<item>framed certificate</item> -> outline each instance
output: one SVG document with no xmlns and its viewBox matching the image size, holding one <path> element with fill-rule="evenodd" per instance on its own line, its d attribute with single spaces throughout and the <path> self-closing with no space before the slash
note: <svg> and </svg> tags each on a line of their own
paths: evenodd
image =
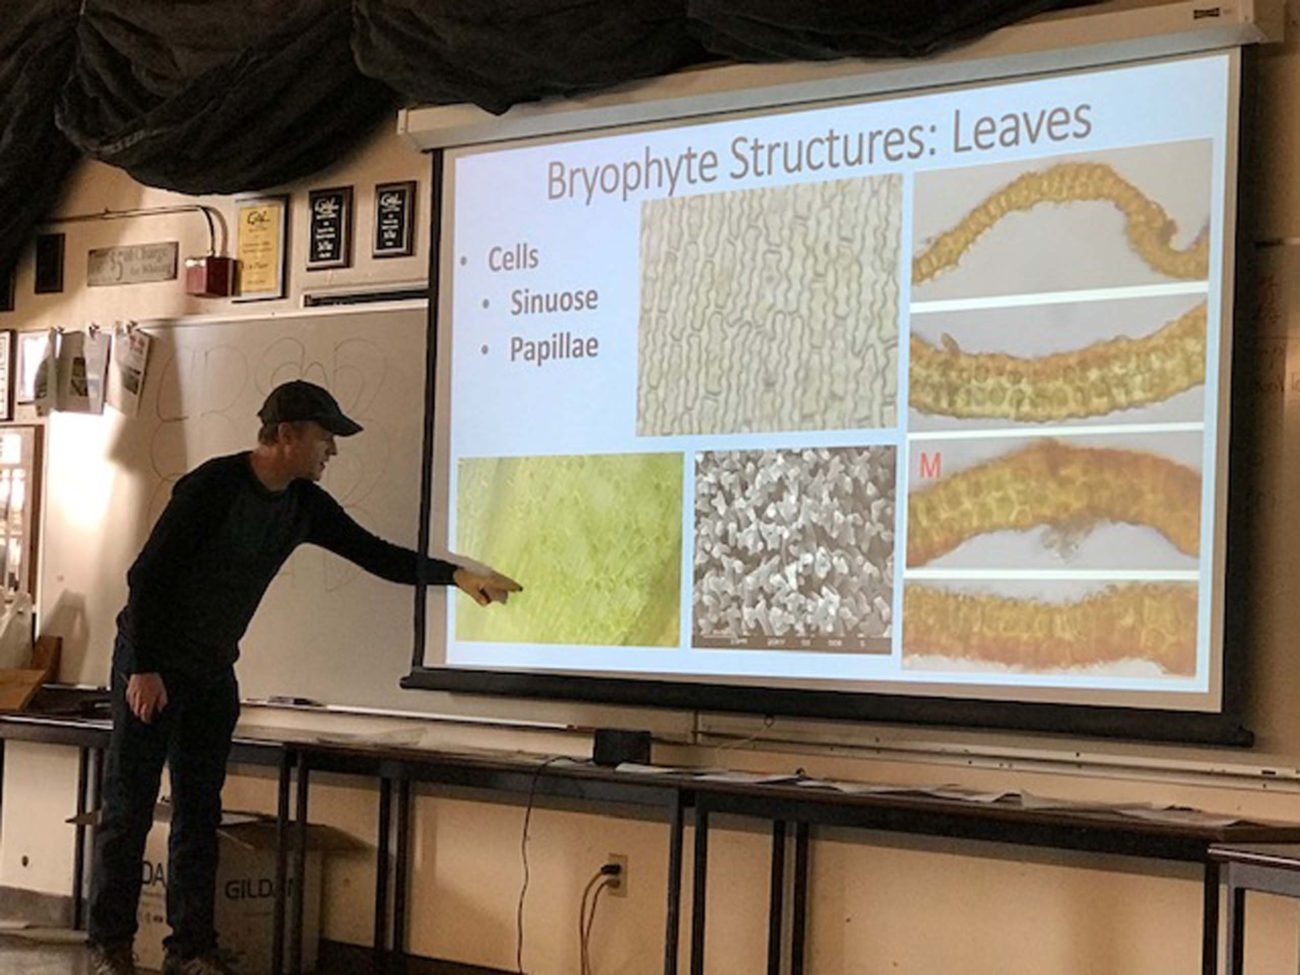
<svg viewBox="0 0 1300 975">
<path fill-rule="evenodd" d="M 12 330 L 0 330 L 0 422 L 8 422 L 14 418 L 14 357 L 16 333 Z"/>
<path fill-rule="evenodd" d="M 65 235 L 61 233 L 37 234 L 35 242 L 34 292 L 38 294 L 59 293 L 64 290 Z"/>
<path fill-rule="evenodd" d="M 379 184 L 375 188 L 375 205 L 372 257 L 379 258 L 411 256 L 414 252 L 413 218 L 417 182 L 413 181 Z"/>
<path fill-rule="evenodd" d="M 309 214 L 307 270 L 315 270 L 350 267 L 351 263 L 353 194 L 351 186 L 310 191 L 309 196 Z"/>
<path fill-rule="evenodd" d="M 0 567 L 0 583 L 5 593 L 22 592 L 33 594 L 36 588 L 42 489 L 42 462 L 43 426 L 34 424 L 23 424 L 0 428 Z"/>
<path fill-rule="evenodd" d="M 38 389 L 38 379 L 43 366 L 48 358 L 51 332 L 45 329 L 21 332 L 18 339 L 18 367 L 14 384 L 17 403 L 29 404 L 36 402 Z"/>
<path fill-rule="evenodd" d="M 8 267 L 0 267 L 0 312 L 13 311 L 15 306 L 15 290 L 16 264 Z"/>
<path fill-rule="evenodd" d="M 286 297 L 287 229 L 289 202 L 288 196 L 274 196 L 240 201 L 237 205 L 237 251 L 239 288 L 235 301 L 271 300 Z"/>
</svg>

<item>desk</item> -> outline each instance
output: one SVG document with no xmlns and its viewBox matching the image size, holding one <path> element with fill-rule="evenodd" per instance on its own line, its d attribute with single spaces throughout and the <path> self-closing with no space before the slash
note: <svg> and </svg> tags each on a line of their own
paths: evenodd
<svg viewBox="0 0 1300 975">
<path fill-rule="evenodd" d="M 1220 861 L 1210 854 L 1215 845 L 1266 842 L 1300 842 L 1300 824 L 1240 823 L 1226 826 L 1171 824 L 1145 820 L 1115 812 L 1025 808 L 1016 803 L 981 803 L 942 799 L 916 794 L 853 795 L 793 785 L 770 784 L 759 786 L 696 782 L 695 789 L 694 893 L 692 910 L 691 975 L 703 975 L 709 822 L 716 813 L 759 818 L 773 822 L 772 877 L 779 878 L 778 856 L 783 853 L 784 823 L 796 825 L 796 837 L 791 972 L 798 975 L 803 971 L 803 939 L 806 902 L 809 827 L 817 825 L 965 839 L 1195 863 L 1203 867 L 1202 974 L 1213 975 L 1217 972 Z M 769 923 L 769 974 L 779 974 L 780 902 L 774 882 Z"/>
<path fill-rule="evenodd" d="M 1227 960 L 1226 975 L 1242 975 L 1244 956 L 1245 892 L 1251 890 L 1300 898 L 1300 844 L 1262 844 L 1230 844 L 1216 845 L 1210 849 L 1210 856 L 1224 867 L 1224 878 L 1227 890 L 1227 917 L 1226 926 Z"/>
<path fill-rule="evenodd" d="M 379 784 L 380 823 L 377 841 L 374 946 L 377 971 L 385 963 L 389 942 L 397 952 L 404 949 L 412 782 L 466 788 L 530 801 L 544 797 L 612 807 L 648 807 L 664 811 L 668 821 L 670 863 L 665 941 L 665 972 L 675 973 L 678 941 L 683 829 L 688 792 L 678 780 L 670 783 L 583 765 L 546 766 L 537 757 L 485 752 L 469 754 L 324 743 L 314 734 L 277 729 L 258 736 L 236 735 L 230 762 L 278 767 L 276 892 L 274 902 L 273 972 L 300 972 L 302 953 L 303 885 L 295 883 L 289 904 L 284 896 L 291 852 L 296 877 L 304 871 L 311 771 L 375 778 Z M 0 738 L 79 747 L 77 815 L 94 806 L 111 729 L 108 720 L 23 714 L 0 716 Z M 78 825 L 74 861 L 74 926 L 81 927 L 85 865 L 85 827 Z M 387 902 L 389 859 L 394 873 L 392 907 Z M 397 844 L 390 858 L 389 836 L 395 820 Z"/>
<path fill-rule="evenodd" d="M 390 948 L 399 953 L 405 950 L 407 865 L 409 861 L 411 782 L 478 791 L 529 803 L 543 798 L 618 809 L 648 809 L 665 815 L 669 863 L 665 910 L 664 973 L 676 975 L 677 965 L 684 821 L 692 796 L 689 776 L 638 776 L 567 760 L 560 764 L 530 755 L 482 750 L 470 752 L 445 751 L 322 742 L 313 735 L 277 730 L 275 741 L 290 755 L 296 774 L 296 810 L 292 818 L 283 806 L 277 821 L 295 823 L 296 835 L 278 846 L 277 876 L 284 876 L 288 851 L 293 851 L 295 876 L 302 876 L 311 773 L 320 772 L 375 778 L 379 783 L 379 823 L 377 841 L 375 914 L 373 945 L 376 971 L 382 971 Z M 302 885 L 294 885 L 288 931 L 296 935 L 288 946 L 289 973 L 297 974 L 302 954 L 298 936 L 302 929 Z M 389 838 L 395 823 L 396 849 L 392 852 L 393 892 L 391 911 L 388 904 Z"/>
<path fill-rule="evenodd" d="M 79 821 L 94 805 L 100 792 L 103 765 L 102 756 L 108 744 L 110 729 L 109 722 L 74 718 L 29 717 L 24 715 L 9 715 L 0 718 L 0 738 L 74 747 L 79 748 L 77 797 L 75 814 Z M 75 828 L 72 896 L 74 929 L 81 929 L 84 919 L 84 905 L 86 837 L 86 827 L 80 820 Z"/>
<path fill-rule="evenodd" d="M 294 820 L 305 830 L 307 777 L 312 769 L 380 777 L 381 847 L 377 898 L 387 878 L 387 806 L 392 782 L 399 783 L 393 947 L 404 949 L 404 875 L 409 826 L 409 783 L 414 781 L 506 792 L 604 803 L 660 806 L 668 811 L 669 872 L 664 961 L 664 975 L 676 975 L 684 816 L 693 811 L 695 825 L 690 940 L 690 975 L 704 972 L 709 829 L 712 816 L 722 814 L 761 819 L 772 822 L 768 939 L 768 973 L 780 973 L 785 879 L 784 856 L 787 824 L 795 825 L 791 972 L 802 973 L 808 884 L 808 850 L 813 826 L 831 826 L 1188 862 L 1203 868 L 1202 973 L 1216 973 L 1219 929 L 1219 863 L 1208 854 L 1215 843 L 1300 842 L 1299 824 L 1241 823 L 1229 825 L 1172 824 L 1147 820 L 1116 812 L 1026 808 L 1017 803 L 982 803 L 903 793 L 856 795 L 789 784 L 753 784 L 713 782 L 686 774 L 639 775 L 575 764 L 543 766 L 536 757 L 443 753 L 418 749 L 326 744 L 304 737 L 283 742 L 297 756 L 300 806 Z M 383 955 L 382 918 L 387 902 L 376 901 L 376 956 Z"/>
<path fill-rule="evenodd" d="M 1239 921 L 1247 871 L 1246 854 L 1224 854 L 1249 843 L 1300 843 L 1300 824 L 1239 823 L 1227 826 L 1168 824 L 1111 812 L 1025 808 L 1011 801 L 990 804 L 904 793 L 854 795 L 808 786 L 717 782 L 679 773 L 649 775 L 614 771 L 581 763 L 550 764 L 534 756 L 483 750 L 449 751 L 323 742 L 310 733 L 278 730 L 237 738 L 232 761 L 279 766 L 277 876 L 284 881 L 291 849 L 299 877 L 303 868 L 311 773 L 324 772 L 375 778 L 380 786 L 374 949 L 378 965 L 405 945 L 412 782 L 467 789 L 525 802 L 543 798 L 604 807 L 658 811 L 667 818 L 669 871 L 665 902 L 664 974 L 676 975 L 683 866 L 683 834 L 686 817 L 693 813 L 695 826 L 689 960 L 691 975 L 703 975 L 709 835 L 713 818 L 722 814 L 770 821 L 773 838 L 769 914 L 768 973 L 781 972 L 783 897 L 788 886 L 794 899 L 791 972 L 802 973 L 808 884 L 808 850 L 814 827 L 827 826 L 1189 862 L 1203 867 L 1202 973 L 1214 975 L 1217 967 L 1220 863 L 1229 863 L 1239 889 L 1229 900 L 1230 954 L 1240 962 Z M 17 716 L 0 718 L 0 737 L 82 746 L 101 749 L 108 741 L 107 722 Z M 296 885 L 292 905 L 277 897 L 276 958 L 282 962 L 287 946 L 291 971 L 298 969 L 301 956 L 302 885 Z M 784 877 L 784 853 L 788 824 L 794 824 L 795 857 L 793 878 Z M 296 778 L 296 815 L 290 816 L 290 784 Z M 387 897 L 390 861 L 394 880 L 391 906 Z M 396 847 L 390 852 L 389 838 L 395 823 Z M 286 919 L 294 937 L 285 945 Z"/>
</svg>

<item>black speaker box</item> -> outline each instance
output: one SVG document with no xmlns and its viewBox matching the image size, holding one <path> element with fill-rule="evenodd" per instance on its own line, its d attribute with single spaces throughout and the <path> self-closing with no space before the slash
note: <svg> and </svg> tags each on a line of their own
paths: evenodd
<svg viewBox="0 0 1300 975">
<path fill-rule="evenodd" d="M 644 731 L 598 728 L 594 732 L 592 760 L 595 764 L 603 766 L 614 766 L 627 762 L 649 765 L 651 749 L 651 732 Z"/>
</svg>

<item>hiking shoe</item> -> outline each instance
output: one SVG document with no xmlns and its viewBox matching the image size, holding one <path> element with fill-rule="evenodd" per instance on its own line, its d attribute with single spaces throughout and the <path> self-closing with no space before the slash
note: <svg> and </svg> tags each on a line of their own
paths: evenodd
<svg viewBox="0 0 1300 975">
<path fill-rule="evenodd" d="M 107 945 L 93 944 L 89 946 L 90 975 L 136 975 L 136 968 L 134 962 L 133 946 L 131 941 Z"/>
<path fill-rule="evenodd" d="M 200 955 L 183 961 L 178 954 L 169 951 L 165 955 L 161 975 L 238 975 L 232 965 L 230 956 L 221 951 Z"/>
</svg>

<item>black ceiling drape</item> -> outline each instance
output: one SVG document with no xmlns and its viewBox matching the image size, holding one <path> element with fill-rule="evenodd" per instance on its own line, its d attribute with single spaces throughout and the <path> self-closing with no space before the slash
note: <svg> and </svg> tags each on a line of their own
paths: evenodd
<svg viewBox="0 0 1300 975">
<path fill-rule="evenodd" d="M 513 104 L 548 96 L 568 95 L 668 72 L 711 57 L 690 33 L 683 0 L 572 0 L 566 3 L 539 3 L 534 0 L 449 0 L 435 4 L 420 0 L 355 0 L 353 48 L 361 71 L 388 84 L 412 102 L 433 104 L 471 102 L 498 114 Z"/>
<path fill-rule="evenodd" d="M 6 9 L 0 15 L 0 280 L 14 263 L 35 224 L 55 207 L 59 191 L 79 155 L 53 124 L 54 104 L 72 56 L 77 0 L 22 0 L 12 3 L 3 0 Z"/>
<path fill-rule="evenodd" d="M 846 57 L 918 57 L 933 54 L 1044 10 L 1082 4 L 1068 0 L 1006 0 L 879 0 L 873 3 L 824 2 L 820 3 L 793 3 L 788 0 L 689 0 L 688 16 L 701 41 L 713 54 L 741 61 L 822 60 Z"/>
<path fill-rule="evenodd" d="M 347 0 L 267 3 L 154 0 L 87 0 L 77 26 L 77 51 L 58 104 L 57 123 L 69 140 L 91 157 L 122 168 L 143 183 L 195 194 L 254 190 L 298 179 L 337 161 L 396 103 L 392 89 L 360 74 L 350 53 L 351 13 Z"/>
<path fill-rule="evenodd" d="M 825 59 L 846 56 L 886 57 L 927 55 L 1048 8 L 1077 5 L 1081 0 L 886 0 L 872 4 L 834 0 L 808 4 L 777 0 L 470 0 L 108 0 L 0 0 L 0 269 L 12 265 L 32 230 L 51 209 L 79 152 L 121 168 L 143 183 L 194 194 L 251 191 L 296 180 L 336 162 L 387 118 L 397 102 L 472 102 L 498 114 L 520 101 L 589 91 L 711 60 Z"/>
</svg>

